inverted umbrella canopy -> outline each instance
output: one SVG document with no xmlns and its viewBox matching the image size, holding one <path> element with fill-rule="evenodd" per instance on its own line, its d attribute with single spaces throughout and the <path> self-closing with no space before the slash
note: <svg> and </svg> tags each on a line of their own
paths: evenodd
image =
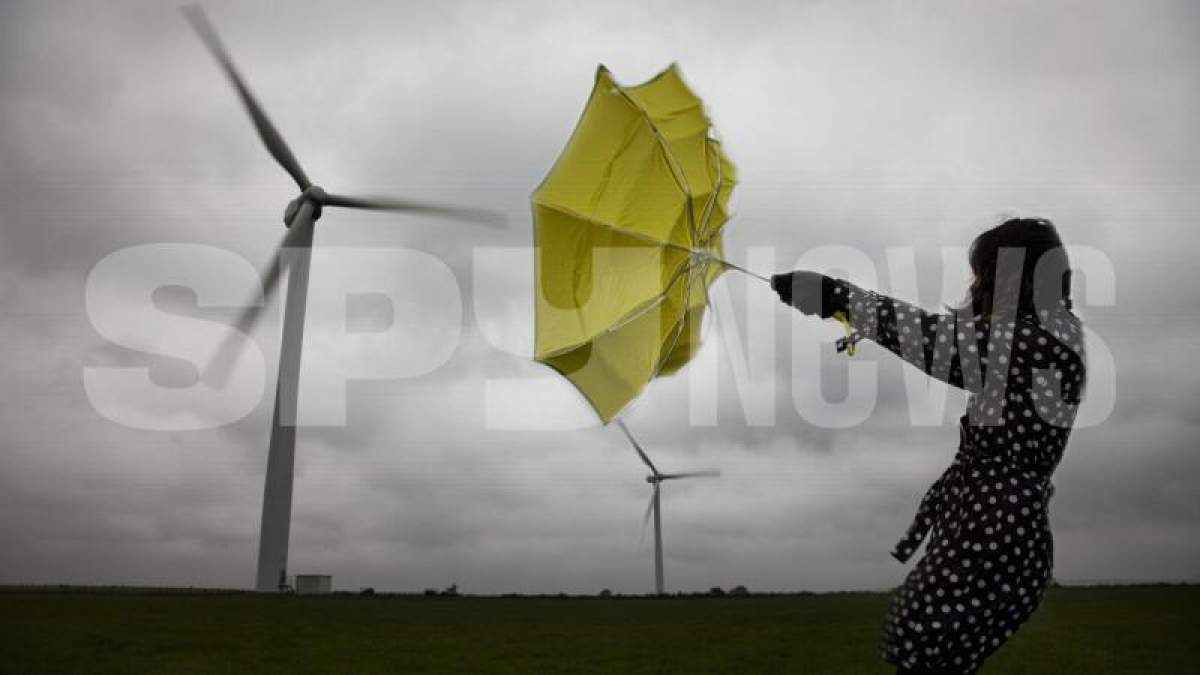
<svg viewBox="0 0 1200 675">
<path fill-rule="evenodd" d="M 721 238 L 736 171 L 710 132 L 702 101 L 686 86 L 674 64 L 646 83 L 630 87 L 621 87 L 603 65 L 598 69 L 590 98 L 571 138 L 549 174 L 532 195 L 536 254 L 536 302 L 535 359 L 556 369 L 580 390 L 607 424 L 657 376 L 676 372 L 693 357 L 701 344 L 700 330 L 711 284 L 724 269 Z"/>
</svg>

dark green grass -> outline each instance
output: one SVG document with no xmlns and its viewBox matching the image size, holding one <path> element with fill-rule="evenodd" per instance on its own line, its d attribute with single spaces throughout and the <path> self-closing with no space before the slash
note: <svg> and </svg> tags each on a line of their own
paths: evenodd
<svg viewBox="0 0 1200 675">
<path fill-rule="evenodd" d="M 739 598 L 431 598 L 404 596 L 266 596 L 250 594 L 164 594 L 125 592 L 0 591 L 0 672 L 154 672 L 173 673 L 228 672 L 601 672 L 892 673 L 877 657 L 877 644 L 889 595 L 869 593 Z M 1099 588 L 1054 588 L 1046 595 L 1041 610 L 986 666 L 983 673 L 1200 673 L 1200 586 L 1151 586 Z"/>
</svg>

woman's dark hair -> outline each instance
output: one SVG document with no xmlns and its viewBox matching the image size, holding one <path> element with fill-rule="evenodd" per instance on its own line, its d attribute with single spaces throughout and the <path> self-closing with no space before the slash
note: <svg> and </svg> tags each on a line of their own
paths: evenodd
<svg viewBox="0 0 1200 675">
<path fill-rule="evenodd" d="M 1066 252 L 1057 230 L 1049 220 L 1038 218 L 1012 218 L 980 234 L 970 246 L 969 259 L 973 277 L 963 309 L 989 317 L 998 309 L 1012 311 L 1014 302 L 1017 315 L 1051 310 L 1061 306 L 1070 309 L 1070 268 Z"/>
</svg>

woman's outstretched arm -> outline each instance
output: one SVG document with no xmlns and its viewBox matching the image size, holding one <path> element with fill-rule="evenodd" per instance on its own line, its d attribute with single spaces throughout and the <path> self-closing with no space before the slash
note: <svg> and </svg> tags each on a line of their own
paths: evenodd
<svg viewBox="0 0 1200 675">
<path fill-rule="evenodd" d="M 931 376 L 955 386 L 977 392 L 983 388 L 979 354 L 980 345 L 985 342 L 987 328 L 970 319 L 961 319 L 952 313 L 943 314 L 928 312 L 914 305 L 876 292 L 863 289 L 846 281 L 810 272 L 799 271 L 773 277 L 772 285 L 785 303 L 795 307 L 804 313 L 829 318 L 840 312 L 844 314 L 855 330 Z"/>
</svg>

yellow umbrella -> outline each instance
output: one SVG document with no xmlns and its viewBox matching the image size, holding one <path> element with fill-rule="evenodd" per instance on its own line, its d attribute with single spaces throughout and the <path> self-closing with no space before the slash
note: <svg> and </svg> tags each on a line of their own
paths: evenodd
<svg viewBox="0 0 1200 675">
<path fill-rule="evenodd" d="M 549 174 L 532 195 L 536 253 L 536 298 L 535 359 L 559 371 L 581 391 L 607 424 L 657 376 L 676 372 L 697 353 L 708 288 L 725 267 L 743 269 L 722 260 L 721 235 L 736 177 L 734 167 L 713 137 L 700 99 L 686 85 L 673 64 L 645 84 L 629 87 L 618 85 L 604 66 L 598 69 L 590 98 L 571 138 Z"/>
</svg>

